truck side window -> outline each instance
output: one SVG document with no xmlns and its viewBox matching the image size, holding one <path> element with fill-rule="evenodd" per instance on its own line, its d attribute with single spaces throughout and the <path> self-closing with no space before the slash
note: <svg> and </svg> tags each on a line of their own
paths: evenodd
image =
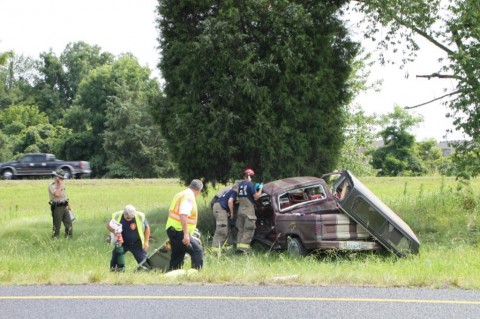
<svg viewBox="0 0 480 319">
<path fill-rule="evenodd" d="M 19 162 L 26 163 L 31 162 L 33 160 L 31 156 L 25 156 L 19 160 L 21 161 Z"/>
</svg>

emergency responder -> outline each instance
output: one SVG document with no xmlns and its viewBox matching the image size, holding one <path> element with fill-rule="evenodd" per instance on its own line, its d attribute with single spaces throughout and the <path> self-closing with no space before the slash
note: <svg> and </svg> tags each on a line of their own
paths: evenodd
<svg viewBox="0 0 480 319">
<path fill-rule="evenodd" d="M 137 263 L 140 263 L 147 258 L 147 251 L 149 246 L 150 230 L 149 224 L 143 213 L 136 210 L 134 206 L 130 205 L 126 205 L 123 211 L 119 211 L 112 214 L 111 221 L 107 225 L 107 229 L 111 232 L 115 234 L 117 238 L 121 237 L 123 249 L 120 251 L 116 248 L 113 249 L 110 264 L 110 269 L 113 271 L 123 271 L 125 265 L 117 263 L 119 255 L 131 251 Z"/>
<path fill-rule="evenodd" d="M 253 170 L 249 168 L 244 170 L 243 179 L 244 179 L 238 186 L 238 201 L 239 205 L 238 210 L 238 215 L 236 224 L 238 229 L 237 242 L 237 248 L 236 252 L 240 254 L 248 253 L 251 249 L 250 244 L 254 235 L 256 224 L 256 218 L 254 206 L 254 201 L 260 197 L 262 192 L 263 184 L 259 184 L 258 190 L 256 190 L 255 185 L 251 182 L 255 174 Z"/>
<path fill-rule="evenodd" d="M 176 194 L 172 201 L 169 209 L 169 213 L 166 225 L 166 230 L 171 246 L 171 257 L 168 271 L 179 269 L 183 267 L 184 259 L 187 252 L 191 258 L 192 268 L 200 270 L 203 266 L 203 254 L 201 245 L 192 235 L 196 228 L 198 216 L 198 210 L 195 197 L 199 195 L 203 187 L 202 181 L 194 178 L 191 182 L 188 188 Z"/>
<path fill-rule="evenodd" d="M 65 237 L 71 239 L 73 235 L 73 226 L 71 217 L 69 211 L 71 211 L 71 206 L 67 194 L 66 195 L 65 180 L 66 174 L 64 170 L 59 169 L 51 173 L 54 175 L 54 181 L 50 184 L 48 188 L 50 201 L 49 202 L 51 210 L 53 223 L 52 238 L 58 238 L 60 233 L 61 224 L 63 222 L 65 230 Z"/>
<path fill-rule="evenodd" d="M 215 219 L 216 225 L 214 236 L 212 242 L 212 252 L 219 253 L 226 241 L 229 233 L 229 227 L 234 219 L 234 203 L 237 198 L 237 186 L 235 185 L 230 189 L 217 199 L 213 206 L 213 214 Z"/>
</svg>

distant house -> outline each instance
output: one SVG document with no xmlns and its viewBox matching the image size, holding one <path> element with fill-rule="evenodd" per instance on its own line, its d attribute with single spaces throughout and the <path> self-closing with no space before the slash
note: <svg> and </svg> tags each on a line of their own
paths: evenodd
<svg viewBox="0 0 480 319">
<path fill-rule="evenodd" d="M 454 149 L 451 145 L 456 142 L 442 141 L 437 144 L 437 145 L 441 150 L 444 157 L 451 155 L 454 151 Z"/>
</svg>

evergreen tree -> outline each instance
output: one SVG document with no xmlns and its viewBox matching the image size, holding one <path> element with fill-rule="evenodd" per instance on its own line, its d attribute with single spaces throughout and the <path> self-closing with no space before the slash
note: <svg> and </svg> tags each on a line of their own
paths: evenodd
<svg viewBox="0 0 480 319">
<path fill-rule="evenodd" d="M 253 167 L 264 181 L 294 175 L 318 175 L 334 168 L 343 142 L 343 128 L 345 123 L 346 105 L 352 96 L 346 83 L 351 70 L 350 64 L 357 51 L 357 45 L 349 40 L 346 29 L 337 17 L 338 10 L 345 1 L 265 1 L 254 0 L 232 1 L 182 1 L 166 0 L 159 2 L 160 45 L 162 52 L 160 66 L 165 82 L 165 96 L 159 102 L 155 113 L 174 159 L 178 164 L 181 177 L 185 182 L 201 176 L 207 182 L 224 182 L 238 177 L 245 167 Z"/>
</svg>

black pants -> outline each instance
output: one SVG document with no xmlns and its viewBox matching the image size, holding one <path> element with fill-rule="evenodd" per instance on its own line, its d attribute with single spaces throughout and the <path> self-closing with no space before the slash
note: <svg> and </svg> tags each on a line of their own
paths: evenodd
<svg viewBox="0 0 480 319">
<path fill-rule="evenodd" d="M 190 244 L 191 242 L 191 247 L 184 245 L 182 241 L 184 236 L 183 231 L 177 231 L 172 227 L 167 228 L 167 234 L 169 238 L 171 246 L 171 257 L 168 271 L 179 269 L 183 268 L 184 259 L 186 252 L 190 255 L 192 264 L 192 268 L 199 269 L 203 268 L 203 255 L 202 248 L 197 240 L 191 237 Z"/>
</svg>

